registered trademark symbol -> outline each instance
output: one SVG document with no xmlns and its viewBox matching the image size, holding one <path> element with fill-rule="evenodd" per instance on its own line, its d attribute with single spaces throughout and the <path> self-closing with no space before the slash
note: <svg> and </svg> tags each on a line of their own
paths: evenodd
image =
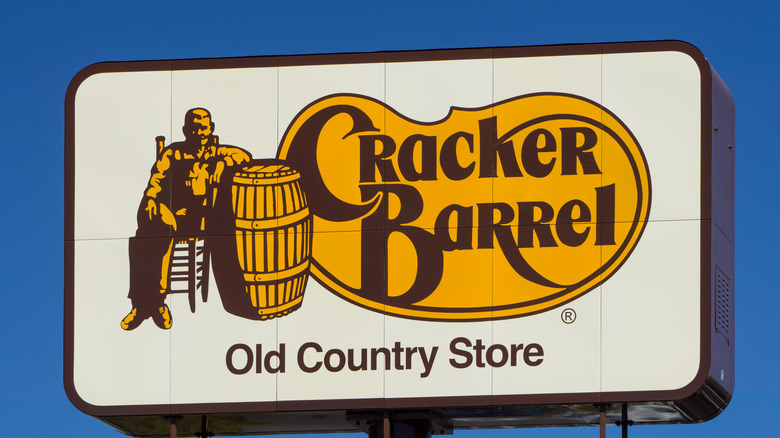
<svg viewBox="0 0 780 438">
<path fill-rule="evenodd" d="M 566 308 L 568 309 L 563 310 L 561 314 L 561 319 L 564 323 L 569 324 L 573 323 L 576 319 L 577 316 L 575 311 L 570 308 Z"/>
</svg>

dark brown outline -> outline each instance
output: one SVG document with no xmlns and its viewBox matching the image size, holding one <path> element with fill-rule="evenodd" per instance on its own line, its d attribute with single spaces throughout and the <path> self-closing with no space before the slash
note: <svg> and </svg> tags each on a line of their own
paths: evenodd
<svg viewBox="0 0 780 438">
<path fill-rule="evenodd" d="M 702 53 L 692 45 L 679 41 L 653 41 L 594 44 L 518 47 L 480 48 L 476 49 L 312 55 L 122 62 L 93 64 L 80 71 L 68 86 L 65 102 L 65 144 L 64 293 L 64 384 L 67 395 L 77 408 L 110 423 L 112 416 L 187 414 L 198 415 L 202 413 L 281 412 L 308 410 L 387 409 L 417 408 L 422 409 L 437 406 L 462 406 L 476 408 L 482 406 L 613 403 L 624 402 L 673 402 L 680 412 L 687 412 L 685 404 L 710 388 L 707 382 L 710 369 L 711 246 L 710 217 L 712 202 L 710 187 L 711 172 L 712 70 Z M 214 403 L 183 405 L 96 406 L 88 403 L 79 396 L 73 383 L 74 288 L 74 149 L 75 97 L 78 87 L 89 77 L 97 73 L 256 67 L 265 66 L 294 66 L 348 63 L 390 62 L 549 56 L 651 52 L 670 51 L 685 53 L 695 61 L 700 71 L 701 85 L 701 316 L 700 362 L 699 371 L 689 384 L 675 390 L 599 393 L 458 397 L 280 402 Z M 688 417 L 681 415 L 679 422 L 703 421 L 723 410 L 724 405 L 711 408 L 707 417 Z M 726 404 L 731 394 L 726 394 Z"/>
</svg>

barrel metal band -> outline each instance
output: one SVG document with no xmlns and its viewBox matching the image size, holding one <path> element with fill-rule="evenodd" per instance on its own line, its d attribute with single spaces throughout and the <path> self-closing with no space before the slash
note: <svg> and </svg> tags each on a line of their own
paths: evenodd
<svg viewBox="0 0 780 438">
<path fill-rule="evenodd" d="M 309 216 L 309 211 L 307 207 L 289 215 L 266 219 L 253 220 L 241 219 L 236 219 L 236 228 L 248 230 L 262 230 L 269 231 L 280 226 L 286 226 L 305 219 Z"/>
<path fill-rule="evenodd" d="M 307 259 L 305 262 L 287 269 L 273 272 L 255 273 L 244 273 L 244 277 L 245 281 L 255 283 L 260 283 L 275 282 L 281 279 L 285 279 L 293 277 L 302 273 L 309 267 L 309 262 Z"/>
<path fill-rule="evenodd" d="M 270 177 L 252 178 L 240 176 L 235 176 L 233 179 L 234 183 L 257 186 L 260 185 L 275 185 L 285 183 L 287 183 L 298 180 L 300 176 L 297 172 L 289 175 L 277 177 Z"/>
<path fill-rule="evenodd" d="M 259 315 L 264 315 L 268 314 L 272 317 L 274 315 L 296 306 L 300 304 L 303 298 L 303 295 L 299 295 L 301 296 L 296 297 L 289 302 L 272 307 L 261 307 L 257 310 Z"/>
</svg>

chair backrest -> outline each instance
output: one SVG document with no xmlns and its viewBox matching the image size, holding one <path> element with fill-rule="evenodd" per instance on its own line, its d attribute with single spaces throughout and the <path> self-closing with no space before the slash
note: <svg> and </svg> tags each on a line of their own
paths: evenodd
<svg viewBox="0 0 780 438">
<path fill-rule="evenodd" d="M 158 136 L 155 138 L 156 146 L 156 159 L 159 159 L 161 155 L 164 148 L 165 137 L 163 136 Z"/>
</svg>

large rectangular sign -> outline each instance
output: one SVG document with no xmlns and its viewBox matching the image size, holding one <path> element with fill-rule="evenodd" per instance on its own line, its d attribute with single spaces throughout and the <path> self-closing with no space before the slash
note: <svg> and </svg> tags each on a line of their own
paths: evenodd
<svg viewBox="0 0 780 438">
<path fill-rule="evenodd" d="M 587 424 L 594 421 L 595 404 L 628 405 L 633 422 L 690 422 L 708 419 L 724 409 L 733 389 L 734 119 L 732 96 L 698 50 L 680 41 L 586 45 L 95 64 L 78 73 L 68 89 L 66 106 L 65 323 L 65 387 L 76 407 L 134 435 L 165 435 L 168 415 L 182 416 L 184 426 L 209 413 L 212 431 L 219 434 L 358 430 L 360 415 L 376 412 L 433 412 L 449 428 Z"/>
</svg>

